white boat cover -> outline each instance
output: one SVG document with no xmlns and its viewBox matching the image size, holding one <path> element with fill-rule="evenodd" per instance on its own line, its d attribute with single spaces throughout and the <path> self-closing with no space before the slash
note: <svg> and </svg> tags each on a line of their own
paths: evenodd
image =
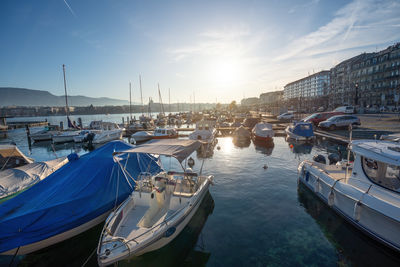
<svg viewBox="0 0 400 267">
<path fill-rule="evenodd" d="M 43 162 L 37 162 L 29 164 L 19 167 L 0 171 L 0 199 L 16 193 L 29 187 L 33 185 L 41 180 L 45 178 L 60 168 L 68 162 L 68 159 L 65 157 L 52 160 Z"/>
<path fill-rule="evenodd" d="M 253 133 L 257 136 L 264 137 L 272 137 L 274 136 L 274 132 L 271 124 L 269 123 L 260 122 L 255 125 L 253 129 Z"/>
<path fill-rule="evenodd" d="M 241 126 L 235 130 L 233 134 L 236 137 L 250 138 L 251 134 L 250 134 L 249 130 L 248 130 L 243 126 Z"/>
<path fill-rule="evenodd" d="M 351 142 L 350 148 L 354 153 L 359 154 L 368 158 L 374 159 L 378 161 L 398 166 L 400 166 L 400 143 L 393 142 L 389 141 L 373 140 L 356 140 Z"/>
<path fill-rule="evenodd" d="M 114 152 L 114 154 L 129 153 L 144 153 L 162 155 L 171 156 L 176 158 L 180 163 L 189 156 L 202 145 L 202 142 L 195 140 L 166 139 L 160 139 L 158 140 L 153 140 L 145 144 L 137 146 L 133 148 L 124 151 Z"/>
</svg>

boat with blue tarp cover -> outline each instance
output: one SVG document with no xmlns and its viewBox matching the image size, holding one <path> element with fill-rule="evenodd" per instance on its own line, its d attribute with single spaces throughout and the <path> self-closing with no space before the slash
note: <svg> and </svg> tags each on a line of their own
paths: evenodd
<svg viewBox="0 0 400 267">
<path fill-rule="evenodd" d="M 65 165 L 42 181 L 8 201 L 0 205 L 0 253 L 7 255 L 17 255 L 30 253 L 62 241 L 83 232 L 105 220 L 109 213 L 131 194 L 134 189 L 134 179 L 140 172 L 159 173 L 161 168 L 157 157 L 142 153 L 122 154 L 117 157 L 113 157 L 113 152 L 131 149 L 133 146 L 121 141 L 113 141 L 92 152 L 81 157 L 69 157 L 70 162 Z M 119 166 L 123 166 L 124 170 L 129 171 L 130 176 L 125 175 Z"/>
<path fill-rule="evenodd" d="M 311 123 L 303 122 L 295 122 L 292 126 L 288 126 L 285 130 L 286 133 L 288 137 L 293 139 L 296 140 L 310 140 L 315 138 L 315 136 L 313 131 L 313 127 Z"/>
</svg>

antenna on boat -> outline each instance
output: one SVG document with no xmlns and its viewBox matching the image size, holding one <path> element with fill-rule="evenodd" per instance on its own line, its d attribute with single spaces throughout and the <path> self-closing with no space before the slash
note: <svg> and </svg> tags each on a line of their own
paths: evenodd
<svg viewBox="0 0 400 267">
<path fill-rule="evenodd" d="M 168 91 L 169 101 L 169 113 L 171 113 L 171 109 L 170 96 L 170 87 Z"/>
<path fill-rule="evenodd" d="M 352 142 L 352 126 L 350 123 L 349 128 L 349 143 L 347 147 L 347 160 L 346 165 L 345 180 L 347 184 L 347 178 L 349 166 L 350 156 L 350 146 Z"/>
</svg>

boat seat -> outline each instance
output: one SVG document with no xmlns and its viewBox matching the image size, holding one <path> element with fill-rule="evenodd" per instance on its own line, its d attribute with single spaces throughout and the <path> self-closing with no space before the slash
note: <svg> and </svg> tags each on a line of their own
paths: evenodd
<svg viewBox="0 0 400 267">
<path fill-rule="evenodd" d="M 158 192 L 154 189 L 151 194 L 154 196 L 148 201 L 150 201 L 148 210 L 146 212 L 138 224 L 138 227 L 150 228 L 154 226 L 156 222 L 157 222 L 166 214 L 169 209 L 171 197 L 171 194 L 167 191 L 169 190 L 165 190 L 162 192 Z"/>
<path fill-rule="evenodd" d="M 176 191 L 172 194 L 175 196 L 180 197 L 184 197 L 189 198 L 193 196 L 193 193 L 178 192 Z"/>
</svg>

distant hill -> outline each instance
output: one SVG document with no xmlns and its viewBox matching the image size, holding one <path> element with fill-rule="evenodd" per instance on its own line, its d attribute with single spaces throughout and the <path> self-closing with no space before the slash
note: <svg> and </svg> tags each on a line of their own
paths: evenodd
<svg viewBox="0 0 400 267">
<path fill-rule="evenodd" d="M 65 96 L 56 96 L 47 91 L 28 89 L 22 88 L 0 87 L 0 106 L 65 106 Z M 128 101 L 109 98 L 104 97 L 96 98 L 89 97 L 83 96 L 68 96 L 68 102 L 70 106 L 87 106 L 91 105 L 95 106 L 116 105 L 127 105 L 130 103 Z"/>
</svg>

